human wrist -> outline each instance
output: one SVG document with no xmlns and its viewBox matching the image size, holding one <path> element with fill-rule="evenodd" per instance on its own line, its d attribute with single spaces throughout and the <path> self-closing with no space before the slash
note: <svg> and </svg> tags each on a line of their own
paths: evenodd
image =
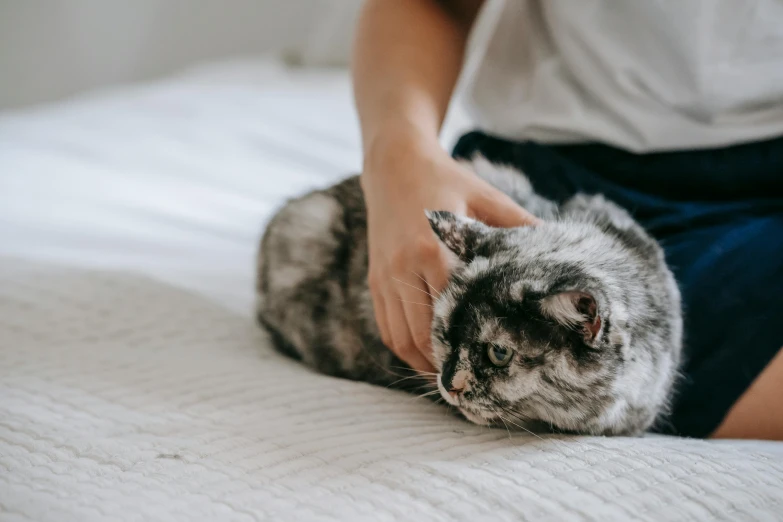
<svg viewBox="0 0 783 522">
<path fill-rule="evenodd" d="M 439 141 L 437 129 L 410 122 L 398 122 L 386 124 L 375 132 L 365 137 L 363 162 L 364 172 L 370 174 L 385 171 L 411 167 L 423 161 L 431 161 L 431 158 L 445 153 Z"/>
</svg>

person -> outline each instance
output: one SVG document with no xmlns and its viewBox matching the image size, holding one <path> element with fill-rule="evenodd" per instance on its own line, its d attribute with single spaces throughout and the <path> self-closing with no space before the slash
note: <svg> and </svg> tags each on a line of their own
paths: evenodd
<svg viewBox="0 0 783 522">
<path fill-rule="evenodd" d="M 385 344 L 416 370 L 433 371 L 430 343 L 430 308 L 419 306 L 425 293 L 442 290 L 448 279 L 447 260 L 424 218 L 424 209 L 439 209 L 470 216 L 499 227 L 535 225 L 536 219 L 507 197 L 460 166 L 455 159 L 481 153 L 492 161 L 514 165 L 526 173 L 538 193 L 560 202 L 576 192 L 601 193 L 625 207 L 661 242 L 684 296 L 686 358 L 670 415 L 659 431 L 693 437 L 783 439 L 783 129 L 783 4 L 776 0 L 733 1 L 617 2 L 606 0 L 514 0 L 483 9 L 481 0 L 368 0 L 360 14 L 354 51 L 353 80 L 364 154 L 361 181 L 368 211 L 369 281 L 376 318 Z M 495 17 L 482 57 L 468 80 L 465 96 L 478 130 L 461 137 L 451 155 L 440 146 L 439 132 L 465 59 L 467 41 L 479 16 L 482 24 Z"/>
</svg>

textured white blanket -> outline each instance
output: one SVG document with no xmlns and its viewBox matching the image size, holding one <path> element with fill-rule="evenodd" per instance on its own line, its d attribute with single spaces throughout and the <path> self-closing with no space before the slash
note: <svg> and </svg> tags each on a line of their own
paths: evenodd
<svg viewBox="0 0 783 522">
<path fill-rule="evenodd" d="M 234 315 L 194 295 L 136 276 L 49 268 L 5 261 L 0 271 L 0 519 L 45 521 L 136 520 L 404 520 L 780 520 L 783 513 L 783 457 L 775 445 L 750 447 L 670 438 L 538 438 L 470 425 L 438 407 L 397 392 L 317 375 L 273 353 L 264 337 L 249 319 Z"/>
</svg>

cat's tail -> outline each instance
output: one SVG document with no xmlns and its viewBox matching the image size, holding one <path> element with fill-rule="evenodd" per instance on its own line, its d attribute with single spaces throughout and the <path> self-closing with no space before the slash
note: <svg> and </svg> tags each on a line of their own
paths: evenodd
<svg viewBox="0 0 783 522">
<path fill-rule="evenodd" d="M 474 172 L 481 178 L 510 197 L 518 204 L 537 217 L 546 220 L 557 218 L 558 208 L 555 203 L 541 196 L 535 192 L 527 176 L 521 171 L 509 165 L 497 164 L 491 162 L 480 153 L 476 153 L 471 160 L 459 160 L 459 162 Z"/>
</svg>

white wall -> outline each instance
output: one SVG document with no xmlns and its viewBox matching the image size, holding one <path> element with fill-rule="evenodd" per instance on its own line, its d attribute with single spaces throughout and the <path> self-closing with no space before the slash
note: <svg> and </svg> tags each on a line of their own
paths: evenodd
<svg viewBox="0 0 783 522">
<path fill-rule="evenodd" d="M 279 51 L 296 60 L 323 65 L 345 63 L 352 36 L 352 28 L 361 0 L 0 0 L 0 109 L 51 101 L 94 87 L 148 79 L 200 62 Z"/>
</svg>

